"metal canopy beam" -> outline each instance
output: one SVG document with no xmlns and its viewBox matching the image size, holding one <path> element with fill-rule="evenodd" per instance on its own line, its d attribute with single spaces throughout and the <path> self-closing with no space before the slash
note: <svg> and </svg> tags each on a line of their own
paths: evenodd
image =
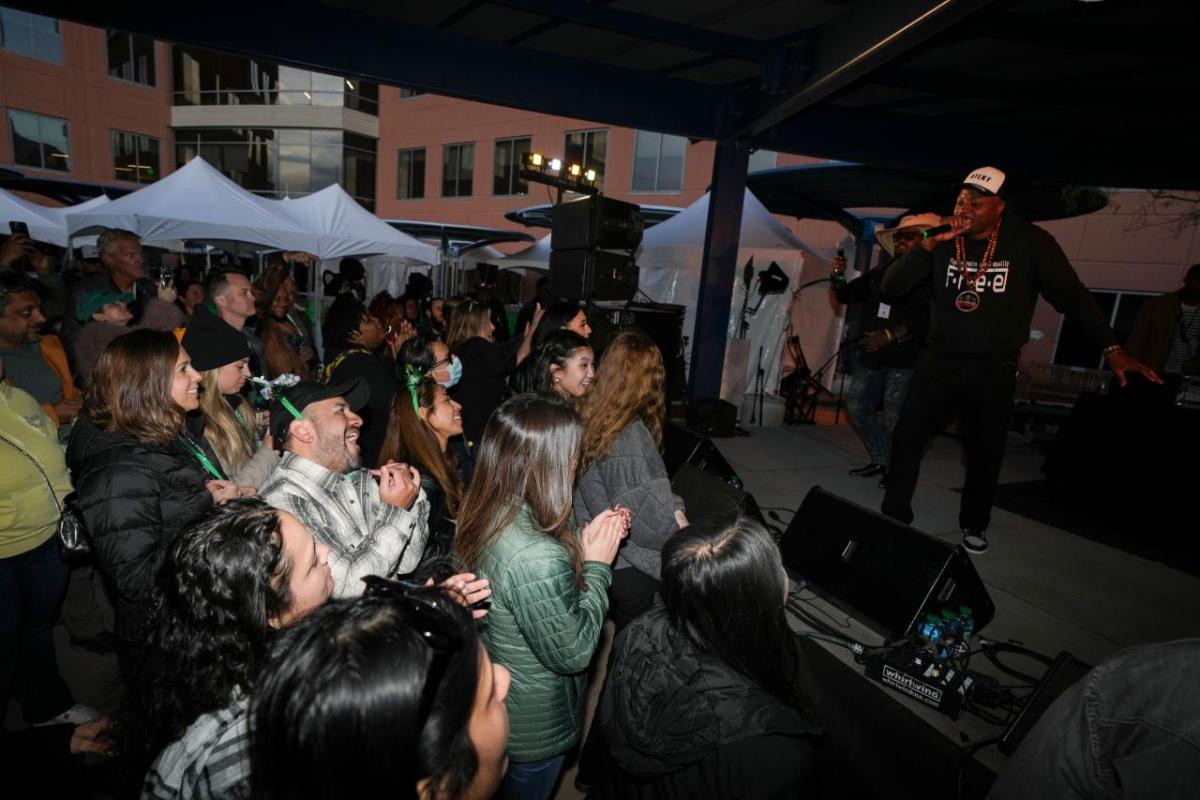
<svg viewBox="0 0 1200 800">
<path fill-rule="evenodd" d="M 491 4 L 546 16 L 559 21 L 622 34 L 660 44 L 665 44 L 758 63 L 766 61 L 769 48 L 763 42 L 694 26 L 578 0 L 487 0 Z"/>
<path fill-rule="evenodd" d="M 747 142 L 724 140 L 717 143 L 711 184 L 694 330 L 694 338 L 689 379 L 689 395 L 695 399 L 718 398 L 720 391 L 732 295 L 735 281 L 749 151 Z"/>
<path fill-rule="evenodd" d="M 83 0 L 8 0 L 9 4 L 38 13 L 107 28 L 115 28 L 303 68 L 353 76 L 459 98 L 616 125 L 703 138 L 717 138 L 721 109 L 733 98 L 732 90 L 605 64 L 600 64 L 419 27 L 380 17 L 369 17 L 312 0 L 264 0 L 250 4 L 228 0 L 206 2 L 203 14 L 189 13 L 174 5 L 154 2 L 98 3 Z M 263 36 L 263 31 L 277 30 L 280 19 L 287 19 L 287 36 Z"/>
<path fill-rule="evenodd" d="M 741 131 L 740 135 L 761 136 L 771 129 L 887 63 L 906 51 L 989 4 L 992 0 L 875 0 L 856 4 L 847 12 L 837 17 L 820 31 L 815 44 L 813 69 L 810 78 L 795 92 L 760 115 Z"/>
</svg>

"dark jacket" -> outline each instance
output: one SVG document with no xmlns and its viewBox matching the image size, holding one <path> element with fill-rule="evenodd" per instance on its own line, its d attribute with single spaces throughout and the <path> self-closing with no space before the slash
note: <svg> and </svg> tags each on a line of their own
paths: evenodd
<svg viewBox="0 0 1200 800">
<path fill-rule="evenodd" d="M 451 396 L 463 406 L 462 414 L 465 439 L 473 446 L 478 445 L 487 421 L 493 412 L 504 401 L 507 390 L 507 376 L 517 367 L 516 357 L 523 340 L 520 336 L 503 343 L 492 343 L 480 337 L 473 337 L 455 348 L 454 353 L 462 362 L 463 370 L 460 382 L 450 390 Z"/>
<path fill-rule="evenodd" d="M 631 798 L 635 800 L 765 798 L 800 798 L 812 795 L 814 780 L 812 742 L 821 729 L 712 655 L 699 650 L 671 626 L 661 603 L 621 631 L 615 639 L 605 688 L 597 713 L 608 754 L 608 769 L 600 770 L 590 798 Z"/>
<path fill-rule="evenodd" d="M 379 464 L 379 457 L 388 427 L 393 400 L 401 386 L 396 374 L 395 361 L 360 348 L 344 351 L 330 362 L 329 378 L 328 383 L 332 385 L 347 383 L 362 378 L 368 386 L 369 394 L 367 405 L 356 412 L 362 417 L 363 423 L 360 433 L 360 443 L 363 467 L 376 468 Z"/>
<path fill-rule="evenodd" d="M 447 505 L 445 492 L 431 472 L 421 464 L 413 463 L 420 473 L 421 485 L 429 502 L 429 533 L 418 571 L 427 564 L 454 558 L 453 546 L 456 527 L 456 519 L 451 517 Z M 459 475 L 465 489 L 469 484 L 470 474 L 473 469 L 473 458 L 466 447 L 452 442 L 448 449 L 456 463 Z"/>
<path fill-rule="evenodd" d="M 923 285 L 904 295 L 896 297 L 883 295 L 881 287 L 883 277 L 894 261 L 836 288 L 835 295 L 841 304 L 863 304 L 862 334 L 889 329 L 897 336 L 897 327 L 903 325 L 905 329 L 903 340 L 897 340 L 874 352 L 870 352 L 860 347 L 859 363 L 866 368 L 913 369 L 920 358 L 929 326 L 930 306 L 930 291 L 928 285 Z"/>
<path fill-rule="evenodd" d="M 666 540 L 680 528 L 673 513 L 684 509 L 683 501 L 671 492 L 670 480 L 662 458 L 648 429 L 640 419 L 635 419 L 619 434 L 607 456 L 590 466 L 579 479 L 574 497 L 574 509 L 577 523 L 582 527 L 603 511 L 617 504 L 632 510 L 632 524 L 629 535 L 621 545 L 615 568 L 633 567 L 655 579 L 660 577 L 661 549 Z"/>
<path fill-rule="evenodd" d="M 965 239 L 965 269 L 974 279 L 969 287 L 962 268 L 958 265 L 953 241 L 939 243 L 931 253 L 918 245 L 891 266 L 883 276 L 881 288 L 885 295 L 900 296 L 930 282 L 932 299 L 928 346 L 931 351 L 974 360 L 1015 363 L 1030 334 L 1030 325 L 1039 295 L 1078 324 L 1102 347 L 1117 343 L 1106 318 L 1074 271 L 1053 235 L 1020 218 L 1004 215 L 990 269 L 982 275 L 974 276 L 987 246 L 986 240 Z M 975 294 L 974 303 L 955 303 L 968 290 Z"/>
<path fill-rule="evenodd" d="M 85 414 L 74 426 L 68 445 L 67 461 L 79 498 L 79 506 L 85 526 L 92 539 L 96 562 L 114 594 L 118 635 L 127 640 L 136 635 L 146 613 L 149 593 L 164 550 L 178 532 L 205 516 L 212 507 L 212 497 L 205 487 L 205 473 L 193 457 L 177 441 L 165 447 L 143 443 L 124 433 L 99 430 Z"/>
<path fill-rule="evenodd" d="M 1180 337 L 1181 293 L 1176 291 L 1145 300 L 1133 321 L 1125 348 L 1127 353 L 1157 371 L 1161 371 L 1166 363 L 1176 340 Z M 1200 374 L 1200 347 L 1183 365 L 1183 374 Z"/>
</svg>

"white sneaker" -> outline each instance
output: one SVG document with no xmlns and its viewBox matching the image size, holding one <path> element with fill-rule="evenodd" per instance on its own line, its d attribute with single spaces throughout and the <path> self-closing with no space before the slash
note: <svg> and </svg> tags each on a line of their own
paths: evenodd
<svg viewBox="0 0 1200 800">
<path fill-rule="evenodd" d="M 99 718 L 102 714 L 97 710 L 84 704 L 76 703 L 64 712 L 45 721 L 34 723 L 32 727 L 38 727 L 68 723 L 77 725 L 87 723 Z"/>
</svg>

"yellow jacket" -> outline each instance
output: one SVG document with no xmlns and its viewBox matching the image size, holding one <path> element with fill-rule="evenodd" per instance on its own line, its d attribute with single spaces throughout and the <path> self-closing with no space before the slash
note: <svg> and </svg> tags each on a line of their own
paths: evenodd
<svg viewBox="0 0 1200 800">
<path fill-rule="evenodd" d="M 35 399 L 25 391 L 0 382 L 0 558 L 8 558 L 34 549 L 55 534 L 59 512 L 55 497 L 59 503 L 72 490 L 62 447 L 57 440 L 57 430 L 53 422 L 39 407 Z M 55 488 L 53 497 L 45 480 L 34 464 L 34 458 Z"/>
</svg>

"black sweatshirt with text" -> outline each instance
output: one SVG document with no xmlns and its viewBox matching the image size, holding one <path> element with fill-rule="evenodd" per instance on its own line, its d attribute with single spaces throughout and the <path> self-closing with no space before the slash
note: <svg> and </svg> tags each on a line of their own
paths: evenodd
<svg viewBox="0 0 1200 800">
<path fill-rule="evenodd" d="M 990 269 L 976 276 L 988 239 L 965 239 L 966 276 L 957 261 L 954 240 L 939 243 L 931 253 L 918 245 L 884 273 L 882 287 L 885 294 L 902 295 L 929 281 L 932 299 L 928 348 L 935 352 L 979 360 L 1016 362 L 1030 332 L 1030 326 L 1039 293 L 1056 309 L 1084 327 L 1101 347 L 1117 343 L 1106 318 L 1076 274 L 1056 240 L 1048 232 L 1024 220 L 1006 215 L 1002 221 Z M 973 311 L 962 311 L 955 303 L 962 292 L 971 290 L 979 297 Z M 967 276 L 974 276 L 969 286 Z"/>
</svg>

